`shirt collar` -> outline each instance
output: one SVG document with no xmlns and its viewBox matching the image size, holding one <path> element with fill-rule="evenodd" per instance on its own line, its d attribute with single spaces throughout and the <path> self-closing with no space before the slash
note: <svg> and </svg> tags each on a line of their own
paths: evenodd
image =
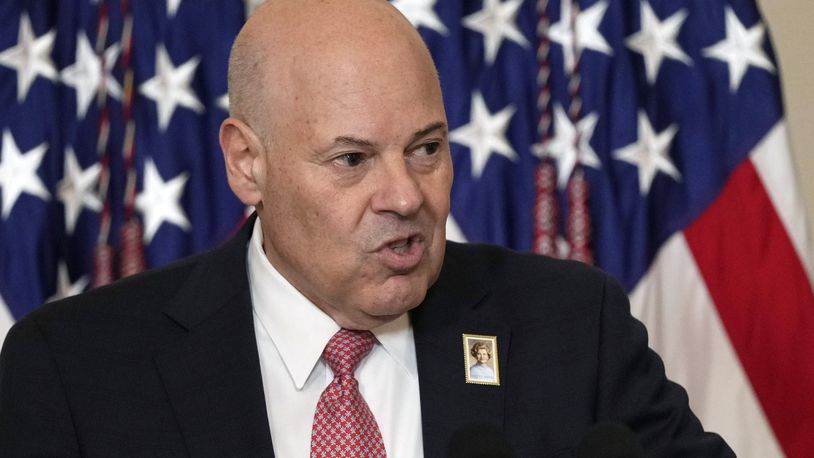
<svg viewBox="0 0 814 458">
<path fill-rule="evenodd" d="M 320 358 L 325 346 L 333 335 L 340 329 L 339 325 L 288 282 L 270 263 L 263 250 L 263 235 L 259 218 L 254 226 L 248 250 L 247 265 L 253 308 L 258 319 L 277 349 L 297 390 L 301 390 Z M 408 375 L 417 379 L 417 366 L 413 336 L 408 314 L 406 313 L 396 319 L 371 330 L 388 355 L 399 363 Z"/>
</svg>

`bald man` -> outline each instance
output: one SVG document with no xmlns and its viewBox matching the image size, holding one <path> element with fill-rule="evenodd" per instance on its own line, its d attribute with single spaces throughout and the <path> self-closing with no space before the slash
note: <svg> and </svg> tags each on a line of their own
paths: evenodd
<svg viewBox="0 0 814 458">
<path fill-rule="evenodd" d="M 342 396 L 358 396 L 349 407 L 364 426 L 325 425 L 340 440 L 364 438 L 374 445 L 350 456 L 446 456 L 452 437 L 477 422 L 498 430 L 517 456 L 570 456 L 593 423 L 606 420 L 627 424 L 650 456 L 733 456 L 719 436 L 705 432 L 689 408 L 684 390 L 666 379 L 660 359 L 648 349 L 645 328 L 630 316 L 628 303 L 618 284 L 592 267 L 489 247 L 445 243 L 444 225 L 448 213 L 452 173 L 446 119 L 436 71 L 424 44 L 410 24 L 384 0 L 270 0 L 247 22 L 235 42 L 229 65 L 230 116 L 221 126 L 220 139 L 231 189 L 257 212 L 234 238 L 217 250 L 44 307 L 14 325 L 0 356 L 0 456 L 321 456 L 324 452 L 324 404 L 337 380 L 347 380 Z M 467 334 L 493 342 L 494 382 L 482 383 L 467 377 Z M 339 353 L 361 353 L 347 376 L 332 360 L 337 336 L 372 336 L 363 352 L 353 345 Z"/>
</svg>

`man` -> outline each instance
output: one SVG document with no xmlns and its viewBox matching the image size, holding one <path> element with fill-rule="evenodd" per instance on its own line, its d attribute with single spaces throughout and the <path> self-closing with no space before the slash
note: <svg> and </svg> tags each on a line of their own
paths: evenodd
<svg viewBox="0 0 814 458">
<path fill-rule="evenodd" d="M 270 0 L 250 18 L 234 44 L 229 73 L 231 117 L 222 124 L 220 135 L 230 185 L 239 198 L 258 212 L 233 239 L 218 250 L 44 307 L 19 322 L 8 335 L 0 361 L 0 455 L 111 456 L 321 456 L 329 411 L 325 395 L 339 378 L 359 409 L 365 431 L 340 436 L 362 435 L 390 457 L 445 456 L 451 437 L 474 421 L 499 428 L 518 456 L 568 456 L 595 422 L 612 421 L 628 424 L 651 456 L 732 456 L 720 437 L 705 433 L 688 407 L 684 390 L 666 380 L 661 362 L 647 347 L 645 329 L 629 315 L 627 300 L 617 284 L 593 268 L 490 247 L 445 244 L 444 225 L 449 209 L 452 169 L 442 97 L 432 59 L 411 25 L 384 0 Z M 493 356 L 501 379 L 497 385 L 467 384 L 461 341 L 464 333 L 494 338 Z M 340 375 L 329 351 L 338 335 L 375 335 L 364 350 L 349 374 Z"/>
</svg>

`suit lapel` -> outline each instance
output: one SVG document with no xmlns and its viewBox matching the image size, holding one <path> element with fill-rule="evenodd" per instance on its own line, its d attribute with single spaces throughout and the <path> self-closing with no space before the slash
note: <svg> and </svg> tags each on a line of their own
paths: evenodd
<svg viewBox="0 0 814 458">
<path fill-rule="evenodd" d="M 487 283 L 474 272 L 478 267 L 464 266 L 449 246 L 441 276 L 429 291 L 426 300 L 411 313 L 417 356 L 421 402 L 422 424 L 425 455 L 435 456 L 446 451 L 452 435 L 466 425 L 474 423 L 486 423 L 503 430 L 504 401 L 505 389 L 509 376 L 507 372 L 510 341 L 510 328 L 499 315 L 492 313 L 491 296 Z M 464 333 L 496 336 L 498 345 L 498 361 L 500 368 L 500 386 L 466 384 L 463 339 Z"/>
<path fill-rule="evenodd" d="M 268 456 L 273 455 L 254 329 L 250 294 L 245 265 L 246 249 L 254 219 L 250 219 L 236 236 L 215 252 L 203 256 L 175 299 L 166 311 L 167 316 L 185 329 L 186 333 L 176 344 L 158 355 L 155 360 L 191 456 Z"/>
</svg>

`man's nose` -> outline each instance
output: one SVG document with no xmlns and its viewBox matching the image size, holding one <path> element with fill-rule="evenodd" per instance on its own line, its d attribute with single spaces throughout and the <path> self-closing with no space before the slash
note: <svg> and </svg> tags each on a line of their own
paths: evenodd
<svg viewBox="0 0 814 458">
<path fill-rule="evenodd" d="M 371 202 L 372 208 L 376 213 L 389 212 L 404 217 L 412 216 L 422 207 L 424 198 L 420 184 L 421 175 L 411 169 L 406 159 L 401 154 L 398 158 L 382 161 L 381 167 L 377 172 L 376 188 Z"/>
</svg>

